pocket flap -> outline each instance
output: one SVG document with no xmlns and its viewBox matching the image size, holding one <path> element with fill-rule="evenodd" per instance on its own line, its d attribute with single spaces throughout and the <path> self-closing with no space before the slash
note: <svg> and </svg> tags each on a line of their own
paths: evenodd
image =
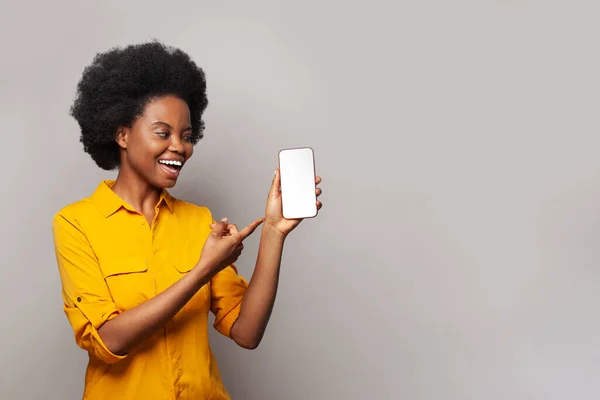
<svg viewBox="0 0 600 400">
<path fill-rule="evenodd" d="M 192 270 L 195 266 L 195 264 L 189 263 L 173 263 L 174 267 L 180 272 L 182 273 L 186 273 Z"/>
<path fill-rule="evenodd" d="M 146 272 L 148 268 L 146 261 L 142 259 L 136 258 L 124 258 L 122 259 L 116 260 L 108 262 L 101 264 L 102 271 L 105 278 L 111 276 L 134 273 Z"/>
</svg>

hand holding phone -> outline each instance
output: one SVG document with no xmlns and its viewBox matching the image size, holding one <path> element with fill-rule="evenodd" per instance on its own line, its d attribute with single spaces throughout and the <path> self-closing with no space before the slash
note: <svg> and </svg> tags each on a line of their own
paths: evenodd
<svg viewBox="0 0 600 400">
<path fill-rule="evenodd" d="M 275 172 L 267 201 L 265 227 L 267 229 L 275 228 L 276 231 L 286 236 L 305 218 L 311 218 L 316 216 L 318 211 L 322 207 L 322 203 L 317 199 L 322 193 L 321 189 L 317 187 L 321 182 L 321 178 L 315 175 L 314 153 L 309 147 L 299 149 L 284 149 L 279 152 L 279 167 Z"/>
</svg>

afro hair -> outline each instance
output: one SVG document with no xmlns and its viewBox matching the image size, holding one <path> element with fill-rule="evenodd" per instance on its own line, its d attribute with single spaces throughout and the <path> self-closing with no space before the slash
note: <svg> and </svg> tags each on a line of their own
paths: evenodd
<svg viewBox="0 0 600 400">
<path fill-rule="evenodd" d="M 157 41 L 129 46 L 123 48 L 113 48 L 106 52 L 96 54 L 91 64 L 85 68 L 77 87 L 77 95 L 69 113 L 77 120 L 81 130 L 80 140 L 85 150 L 100 168 L 107 170 L 118 168 L 120 163 L 120 153 L 115 137 L 119 127 L 131 127 L 136 119 L 143 114 L 145 108 L 150 101 L 166 95 L 175 95 L 187 103 L 190 110 L 192 130 L 191 140 L 194 145 L 203 137 L 204 125 L 202 115 L 207 106 L 205 73 L 190 58 L 188 54 L 178 49 L 169 47 Z"/>
</svg>

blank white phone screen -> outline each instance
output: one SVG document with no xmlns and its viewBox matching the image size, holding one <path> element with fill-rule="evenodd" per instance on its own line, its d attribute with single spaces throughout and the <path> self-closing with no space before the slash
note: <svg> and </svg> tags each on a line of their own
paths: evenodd
<svg viewBox="0 0 600 400">
<path fill-rule="evenodd" d="M 314 217 L 317 213 L 316 202 L 316 194 L 314 154 L 312 148 L 298 148 L 296 149 L 284 149 L 279 152 L 279 163 L 281 183 L 282 207 L 283 217 L 287 219 L 306 218 Z"/>
</svg>

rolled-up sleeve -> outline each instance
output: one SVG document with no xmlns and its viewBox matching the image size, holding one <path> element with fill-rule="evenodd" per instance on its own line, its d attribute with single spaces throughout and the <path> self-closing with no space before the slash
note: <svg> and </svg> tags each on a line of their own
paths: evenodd
<svg viewBox="0 0 600 400">
<path fill-rule="evenodd" d="M 87 238 L 75 218 L 58 212 L 53 218 L 52 227 L 56 257 L 62 285 L 62 294 L 65 313 L 74 332 L 76 342 L 78 346 L 87 351 L 90 355 L 107 363 L 114 363 L 126 357 L 112 353 L 106 346 L 98 333 L 98 329 L 107 321 L 117 316 L 119 312 L 111 297 L 110 293 L 102 275 L 97 259 Z"/>
<path fill-rule="evenodd" d="M 214 325 L 215 329 L 225 336 L 231 338 L 231 328 L 238 318 L 240 313 L 242 298 L 248 286 L 247 282 L 242 276 L 238 275 L 237 269 L 234 265 L 230 265 L 215 275 L 211 280 L 211 310 L 215 317 Z"/>
</svg>

